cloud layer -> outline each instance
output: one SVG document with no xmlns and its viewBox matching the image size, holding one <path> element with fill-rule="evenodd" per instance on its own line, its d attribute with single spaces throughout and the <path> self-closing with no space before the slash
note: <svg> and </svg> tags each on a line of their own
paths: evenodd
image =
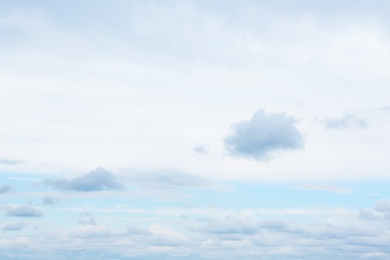
<svg viewBox="0 0 390 260">
<path fill-rule="evenodd" d="M 388 259 L 390 252 L 388 246 L 390 231 L 387 227 L 390 222 L 388 201 L 379 201 L 372 209 L 367 208 L 354 211 L 342 209 L 327 210 L 323 209 L 296 209 L 272 210 L 262 209 L 226 210 L 215 208 L 193 208 L 189 211 L 185 209 L 169 208 L 159 211 L 159 222 L 140 226 L 127 225 L 127 228 L 115 229 L 106 225 L 97 225 L 92 217 L 79 226 L 48 233 L 41 233 L 34 236 L 14 236 L 0 239 L 0 256 L 18 250 L 14 255 L 16 259 L 24 256 L 24 259 L 38 259 L 39 253 L 49 251 L 53 258 L 60 255 L 65 256 L 74 254 L 85 259 L 98 259 L 98 255 L 110 256 L 114 259 L 233 259 L 239 258 L 252 259 L 371 259 Z M 25 225 L 23 222 L 5 224 L 3 231 L 21 231 Z M 185 218 L 181 218 L 169 223 L 168 218 L 185 212 L 189 215 Z M 148 211 L 144 211 L 131 220 L 137 219 Z M 276 215 L 275 217 L 267 217 L 268 213 Z M 112 212 L 107 212 L 107 218 Z M 26 247 L 30 251 L 23 251 Z M 167 222 L 161 220 L 165 218 Z"/>
<path fill-rule="evenodd" d="M 264 109 L 261 109 L 256 112 L 250 120 L 246 120 L 233 124 L 232 129 L 232 134 L 226 137 L 224 141 L 227 148 L 232 155 L 253 158 L 259 160 L 267 159 L 273 153 L 282 150 L 294 150 L 303 147 L 304 141 L 303 136 L 296 127 L 296 120 L 291 116 L 284 113 L 266 113 Z"/>
</svg>

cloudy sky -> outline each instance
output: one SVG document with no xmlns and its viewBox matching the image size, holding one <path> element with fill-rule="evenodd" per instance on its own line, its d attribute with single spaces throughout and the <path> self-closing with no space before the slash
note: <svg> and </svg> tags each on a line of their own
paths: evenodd
<svg viewBox="0 0 390 260">
<path fill-rule="evenodd" d="M 390 2 L 385 0 L 364 0 L 186 1 L 65 0 L 55 1 L 0 0 L 0 259 L 333 259 L 390 259 L 390 253 L 390 73 L 390 20 L 388 13 Z"/>
</svg>

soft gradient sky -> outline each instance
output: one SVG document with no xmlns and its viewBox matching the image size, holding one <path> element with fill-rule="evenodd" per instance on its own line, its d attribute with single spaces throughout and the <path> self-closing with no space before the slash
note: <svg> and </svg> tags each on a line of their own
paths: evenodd
<svg viewBox="0 0 390 260">
<path fill-rule="evenodd" d="M 119 0 L 47 1 L 0 0 L 0 259 L 340 259 L 390 259 L 390 85 L 390 34 L 389 1 L 336 0 L 214 1 L 124 1 Z"/>
</svg>

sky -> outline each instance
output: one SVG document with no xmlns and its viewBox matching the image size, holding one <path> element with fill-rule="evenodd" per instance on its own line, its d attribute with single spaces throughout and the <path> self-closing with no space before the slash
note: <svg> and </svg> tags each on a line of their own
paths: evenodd
<svg viewBox="0 0 390 260">
<path fill-rule="evenodd" d="M 390 259 L 390 253 L 390 87 L 390 35 L 389 0 L 336 0 L 180 1 L 70 0 L 50 1 L 0 0 L 0 259 L 11 259 L 238 259 Z"/>
</svg>

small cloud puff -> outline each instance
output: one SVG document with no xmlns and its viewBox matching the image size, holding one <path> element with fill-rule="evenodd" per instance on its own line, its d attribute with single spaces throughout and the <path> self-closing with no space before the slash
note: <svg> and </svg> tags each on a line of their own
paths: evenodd
<svg viewBox="0 0 390 260">
<path fill-rule="evenodd" d="M 23 229 L 25 225 L 25 223 L 23 222 L 12 222 L 14 223 L 9 223 L 4 226 L 3 229 L 5 231 L 18 231 Z"/>
<path fill-rule="evenodd" d="M 51 195 L 46 195 L 46 196 L 42 198 L 42 201 L 44 205 L 54 205 L 59 203 L 59 198 L 55 197 Z"/>
<path fill-rule="evenodd" d="M 232 155 L 250 158 L 258 160 L 268 159 L 271 154 L 279 150 L 293 150 L 303 147 L 304 143 L 303 136 L 295 126 L 296 122 L 295 118 L 285 113 L 266 113 L 264 109 L 261 109 L 256 112 L 250 120 L 246 120 L 233 124 L 232 129 L 233 130 L 232 134 L 226 137 L 224 141 L 226 147 Z"/>
<path fill-rule="evenodd" d="M 0 158 L 0 164 L 11 165 L 15 165 L 23 163 L 23 161 L 17 160 L 13 160 L 1 157 Z"/>
<path fill-rule="evenodd" d="M 193 152 L 199 154 L 206 154 L 208 151 L 206 146 L 199 144 L 198 144 L 193 148 Z"/>
<path fill-rule="evenodd" d="M 48 179 L 44 180 L 44 183 L 57 189 L 64 190 L 74 191 L 89 192 L 93 191 L 114 190 L 123 189 L 124 185 L 119 182 L 114 174 L 101 167 L 100 167 L 80 177 L 75 178 L 71 179 Z"/>
<path fill-rule="evenodd" d="M 23 205 L 21 206 L 14 207 L 10 209 L 6 212 L 7 217 L 8 216 L 17 217 L 39 217 L 43 216 L 42 212 L 38 209 L 33 206 L 29 205 Z"/>
<path fill-rule="evenodd" d="M 0 194 L 5 194 L 13 192 L 13 188 L 9 185 L 2 185 L 4 186 L 0 186 Z"/>
</svg>

